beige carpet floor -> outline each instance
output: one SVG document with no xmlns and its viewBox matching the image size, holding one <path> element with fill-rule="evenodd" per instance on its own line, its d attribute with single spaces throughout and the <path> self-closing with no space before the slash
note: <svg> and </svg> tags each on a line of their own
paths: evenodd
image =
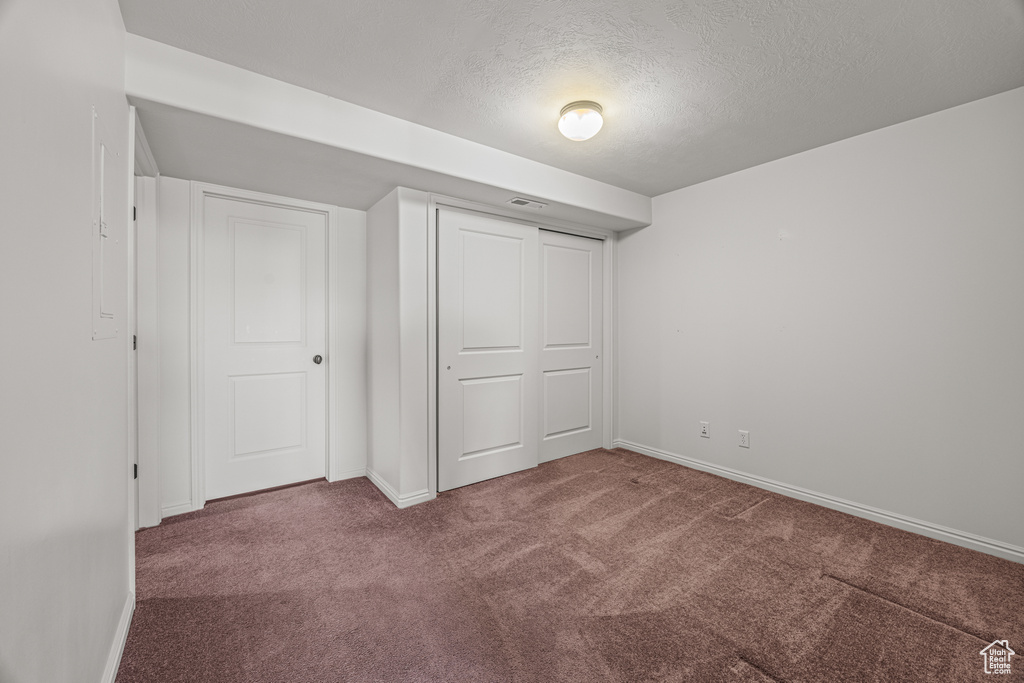
<svg viewBox="0 0 1024 683">
<path fill-rule="evenodd" d="M 210 504 L 202 511 L 179 516 L 137 534 L 137 608 L 118 678 L 119 683 L 154 682 L 529 681 L 1024 681 L 1024 566 L 623 450 L 597 450 L 444 494 L 434 501 L 399 511 L 365 479 L 316 483 Z M 998 637 L 1019 652 L 1011 676 L 984 675 L 981 649 Z"/>
</svg>

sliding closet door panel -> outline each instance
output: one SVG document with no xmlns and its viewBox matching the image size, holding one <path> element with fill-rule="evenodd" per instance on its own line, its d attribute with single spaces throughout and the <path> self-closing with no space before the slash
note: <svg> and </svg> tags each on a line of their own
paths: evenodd
<svg viewBox="0 0 1024 683">
<path fill-rule="evenodd" d="M 438 489 L 447 490 L 538 465 L 539 346 L 538 337 L 538 229 L 481 215 L 441 210 L 438 217 Z"/>
<path fill-rule="evenodd" d="M 541 356 L 542 381 L 540 461 L 545 461 L 600 447 L 603 439 L 602 378 L 602 304 L 603 280 L 602 255 L 603 245 L 601 241 L 541 230 L 540 234 Z"/>
</svg>

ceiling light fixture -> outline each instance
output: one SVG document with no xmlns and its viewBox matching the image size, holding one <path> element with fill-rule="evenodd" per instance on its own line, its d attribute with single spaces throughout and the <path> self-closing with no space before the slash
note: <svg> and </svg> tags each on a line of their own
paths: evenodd
<svg viewBox="0 0 1024 683">
<path fill-rule="evenodd" d="M 574 141 L 581 141 L 589 139 L 598 133 L 603 124 L 602 106 L 592 101 L 575 101 L 562 108 L 561 117 L 558 123 L 559 131 L 567 138 Z"/>
</svg>

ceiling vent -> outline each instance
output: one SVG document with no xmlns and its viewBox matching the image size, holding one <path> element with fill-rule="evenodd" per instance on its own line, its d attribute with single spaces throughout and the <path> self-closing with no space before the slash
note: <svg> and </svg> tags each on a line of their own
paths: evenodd
<svg viewBox="0 0 1024 683">
<path fill-rule="evenodd" d="M 539 210 L 548 206 L 544 203 L 519 197 L 517 197 L 508 201 L 509 204 L 518 207 L 535 209 Z"/>
</svg>

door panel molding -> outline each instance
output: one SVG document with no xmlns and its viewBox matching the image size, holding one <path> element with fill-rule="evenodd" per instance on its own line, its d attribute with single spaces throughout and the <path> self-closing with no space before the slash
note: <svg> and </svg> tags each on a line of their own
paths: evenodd
<svg viewBox="0 0 1024 683">
<path fill-rule="evenodd" d="M 236 294 L 242 285 L 258 285 L 250 273 L 240 266 L 240 250 L 247 246 L 246 241 L 256 237 L 261 231 L 264 239 L 273 234 L 278 240 L 278 255 L 283 256 L 290 250 L 296 249 L 301 253 L 307 253 L 307 233 L 299 227 L 265 220 L 230 218 L 228 225 L 228 233 L 232 289 L 230 306 L 232 337 L 234 344 L 258 345 L 262 344 L 279 345 L 302 345 L 306 343 L 307 299 L 306 282 L 307 270 L 305 262 L 295 273 L 281 272 L 287 264 L 279 263 L 278 276 L 291 276 L 298 281 L 299 295 L 290 307 L 298 314 L 294 321 L 296 334 L 294 339 L 259 339 L 260 333 L 267 334 L 267 330 L 257 330 L 255 335 L 247 329 L 240 330 L 240 316 L 243 320 L 258 319 L 266 312 L 265 297 L 261 297 L 256 306 L 249 302 L 240 302 Z M 281 240 L 282 236 L 291 240 L 291 244 Z M 247 333 L 257 338 L 245 339 Z M 244 279 L 249 282 L 239 282 Z"/>
<path fill-rule="evenodd" d="M 541 239 L 542 319 L 543 349 L 591 348 L 595 342 L 595 331 L 593 322 L 593 293 L 591 285 L 594 273 L 593 251 L 563 244 L 554 244 Z M 557 288 L 553 286 L 548 277 L 552 260 L 559 260 L 562 268 L 575 270 L 573 286 Z"/>
<path fill-rule="evenodd" d="M 330 363 L 332 357 L 339 357 L 337 346 L 336 285 L 338 281 L 337 262 L 334 252 L 337 239 L 338 208 L 329 205 L 195 181 L 190 181 L 191 197 L 189 234 L 190 300 L 190 500 L 188 504 L 192 511 L 202 509 L 206 504 L 205 399 L 203 390 L 206 370 L 204 352 L 205 316 L 204 301 L 206 292 L 203 269 L 204 257 L 204 208 L 207 199 L 221 199 L 324 215 L 326 229 L 324 261 L 326 274 L 325 291 L 325 346 L 327 359 L 325 400 L 326 418 L 326 441 L 325 468 L 327 479 L 332 481 L 344 477 L 337 453 L 337 419 L 334 401 L 337 390 L 337 363 Z M 268 345 L 265 341 L 245 346 Z M 234 279 L 234 267 L 230 278 Z"/>
<path fill-rule="evenodd" d="M 542 397 L 544 405 L 557 404 L 562 408 L 553 415 L 551 411 L 546 410 L 542 417 L 542 441 L 585 432 L 594 428 L 593 393 L 592 367 L 584 367 L 542 371 Z M 575 405 L 570 402 L 574 395 L 578 399 Z M 580 410 L 584 404 L 586 410 Z"/>
</svg>

